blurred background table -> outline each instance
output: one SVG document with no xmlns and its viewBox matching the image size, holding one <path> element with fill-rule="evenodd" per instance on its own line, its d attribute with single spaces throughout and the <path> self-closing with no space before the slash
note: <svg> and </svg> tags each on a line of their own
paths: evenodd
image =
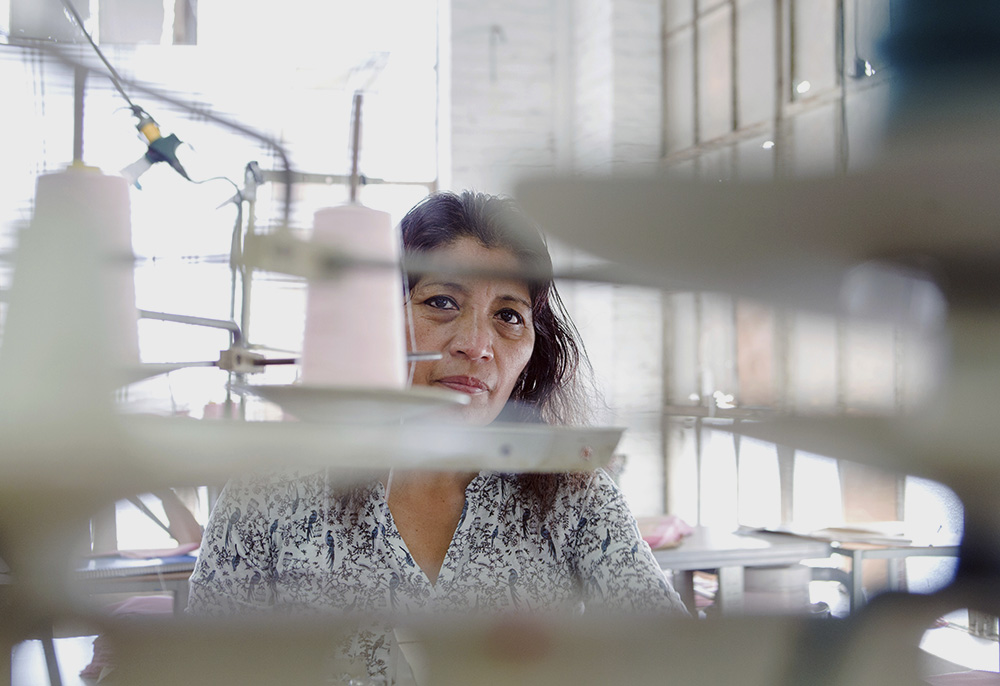
<svg viewBox="0 0 1000 686">
<path fill-rule="evenodd" d="M 663 570 L 673 571 L 675 586 L 690 611 L 695 612 L 694 571 L 715 571 L 718 576 L 718 588 L 716 602 L 725 614 L 741 614 L 744 609 L 744 577 L 746 568 L 794 565 L 808 559 L 827 558 L 833 553 L 829 542 L 781 534 L 749 532 L 698 526 L 690 536 L 685 537 L 677 547 L 654 550 L 654 556 Z"/>
</svg>

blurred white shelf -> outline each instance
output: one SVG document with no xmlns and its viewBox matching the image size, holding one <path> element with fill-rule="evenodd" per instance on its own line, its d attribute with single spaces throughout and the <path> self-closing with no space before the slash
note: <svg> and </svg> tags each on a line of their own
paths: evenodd
<svg viewBox="0 0 1000 686">
<path fill-rule="evenodd" d="M 302 421 L 374 424 L 386 424 L 414 418 L 437 410 L 466 405 L 470 402 L 469 396 L 457 392 L 427 387 L 413 387 L 404 389 L 320 386 L 301 384 L 247 384 L 233 383 L 230 387 L 239 394 L 255 396 L 279 406 L 284 412 Z"/>
<path fill-rule="evenodd" d="M 229 422 L 134 416 L 121 423 L 128 445 L 137 446 L 135 453 L 121 455 L 121 478 L 125 478 L 125 470 L 135 471 L 136 476 L 153 473 L 171 483 L 211 483 L 248 470 L 288 467 L 345 469 L 344 479 L 355 478 L 355 474 L 397 468 L 514 472 L 584 471 L 607 466 L 624 431 L 620 428 L 562 427 L 528 424 L 495 424 L 483 427 L 427 421 L 390 424 L 363 424 L 296 422 Z"/>
</svg>

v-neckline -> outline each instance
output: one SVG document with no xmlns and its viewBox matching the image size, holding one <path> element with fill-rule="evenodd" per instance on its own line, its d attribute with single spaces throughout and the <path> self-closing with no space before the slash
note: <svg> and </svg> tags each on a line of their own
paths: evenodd
<svg viewBox="0 0 1000 686">
<path fill-rule="evenodd" d="M 387 526 L 400 549 L 392 551 L 394 556 L 403 568 L 410 566 L 418 573 L 434 595 L 439 594 L 443 581 L 451 582 L 457 571 L 458 561 L 453 561 L 457 554 L 456 542 L 460 533 L 467 525 L 470 496 L 473 492 L 473 484 L 480 488 L 479 484 L 486 473 L 481 471 L 472 478 L 465 488 L 463 507 L 458 521 L 452 534 L 440 566 L 436 579 L 432 581 L 424 569 L 417 563 L 390 510 L 385 486 L 381 481 L 377 482 L 379 501 Z"/>
</svg>

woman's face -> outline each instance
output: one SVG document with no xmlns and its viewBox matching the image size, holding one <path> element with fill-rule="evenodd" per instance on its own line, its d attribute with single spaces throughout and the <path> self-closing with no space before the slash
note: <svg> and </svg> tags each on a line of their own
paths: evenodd
<svg viewBox="0 0 1000 686">
<path fill-rule="evenodd" d="M 468 394 L 471 402 L 459 411 L 464 419 L 473 424 L 484 425 L 493 421 L 504 407 L 518 378 L 530 359 L 535 341 L 530 295 L 527 284 L 518 280 L 487 278 L 449 274 L 430 274 L 418 280 L 410 295 L 414 328 L 414 350 L 421 352 L 441 352 L 443 356 L 440 360 L 415 363 L 413 385 L 436 386 Z M 434 256 L 449 264 L 494 271 L 516 271 L 520 266 L 515 254 L 505 248 L 486 248 L 475 239 L 464 237 L 434 251 Z"/>
</svg>

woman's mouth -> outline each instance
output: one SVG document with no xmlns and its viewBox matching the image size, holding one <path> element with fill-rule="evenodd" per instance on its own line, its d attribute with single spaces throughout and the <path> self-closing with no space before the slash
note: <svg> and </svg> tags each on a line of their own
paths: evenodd
<svg viewBox="0 0 1000 686">
<path fill-rule="evenodd" d="M 488 392 L 489 388 L 484 382 L 475 377 L 463 376 L 452 376 L 443 378 L 437 380 L 437 383 L 450 389 L 471 395 Z"/>
</svg>

